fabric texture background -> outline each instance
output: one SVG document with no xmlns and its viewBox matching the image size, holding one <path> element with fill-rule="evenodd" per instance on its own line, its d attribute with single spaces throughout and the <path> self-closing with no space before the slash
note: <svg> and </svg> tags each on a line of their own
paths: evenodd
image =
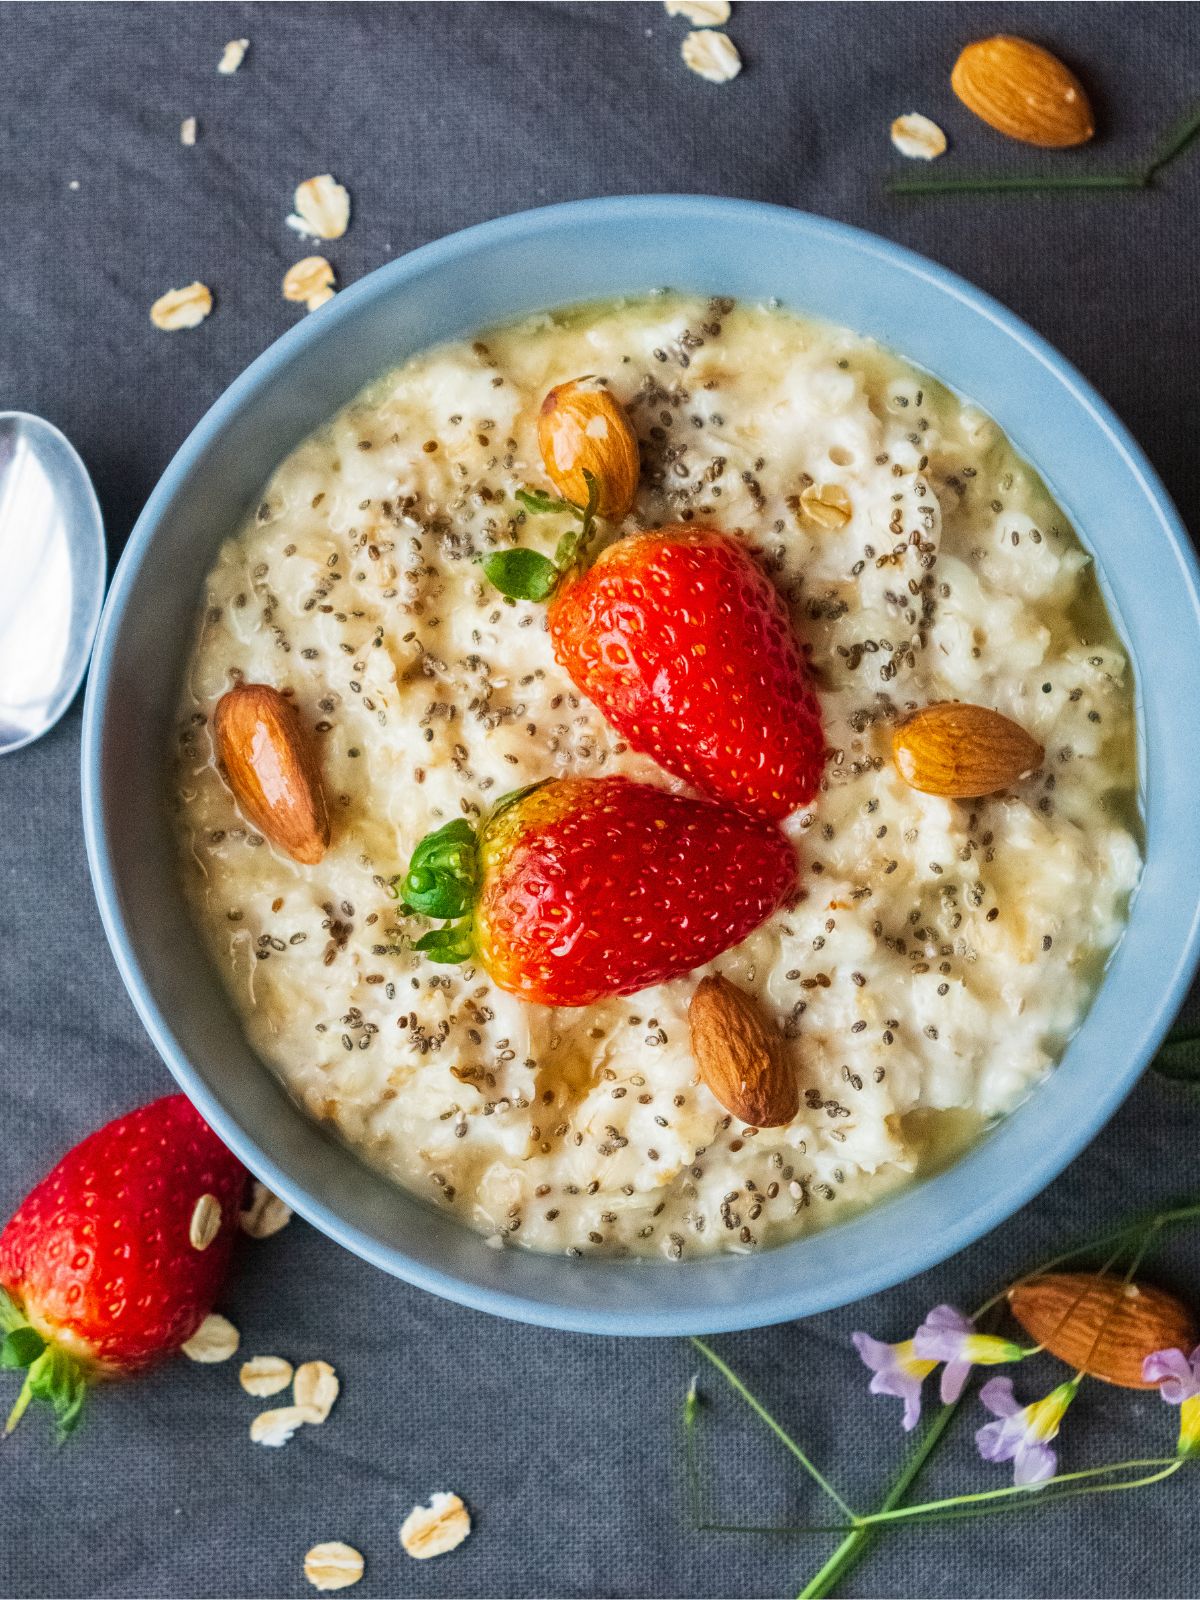
<svg viewBox="0 0 1200 1600">
<path fill-rule="evenodd" d="M 328 169 L 353 191 L 353 226 L 328 252 L 345 284 L 409 248 L 481 219 L 553 201 L 607 193 L 695 190 L 782 202 L 854 222 L 927 253 L 996 295 L 1055 343 L 1117 405 L 1192 523 L 1200 512 L 1197 236 L 1200 148 L 1176 163 L 1151 193 L 896 200 L 881 187 L 888 172 L 1111 170 L 1138 161 L 1196 97 L 1200 8 L 1184 5 L 735 5 L 730 30 L 746 61 L 738 81 L 716 88 L 685 72 L 678 57 L 685 24 L 648 5 L 0 5 L 6 84 L 0 103 L 0 405 L 41 412 L 66 430 L 95 474 L 115 559 L 147 494 L 190 427 L 247 363 L 303 313 L 280 298 L 280 276 L 307 248 L 283 225 L 296 181 Z M 701 1453 L 709 1518 L 730 1523 L 818 1520 L 825 1510 L 788 1455 L 686 1343 L 572 1337 L 491 1320 L 390 1281 L 298 1221 L 272 1241 L 247 1245 L 223 1306 L 242 1331 L 242 1352 L 330 1359 L 344 1388 L 331 1420 L 276 1451 L 252 1446 L 235 1368 L 174 1363 L 139 1383 L 95 1393 L 84 1430 L 59 1453 L 35 1417 L 0 1449 L 0 1592 L 22 1596 L 303 1596 L 302 1555 L 315 1541 L 344 1538 L 366 1554 L 362 1596 L 736 1596 L 793 1594 L 833 1548 L 829 1535 L 696 1532 L 689 1525 L 678 1416 L 690 1374 L 702 1371 Z M 94 907 L 80 838 L 77 705 L 50 738 L 0 763 L 0 1215 L 52 1159 L 101 1120 L 172 1087 L 119 983 Z M 861 1305 L 793 1325 L 718 1339 L 718 1347 L 857 1504 L 874 1505 L 904 1451 L 896 1401 L 871 1398 L 848 1336 L 857 1327 L 898 1339 L 938 1300 L 974 1304 L 1031 1262 L 1127 1213 L 1199 1185 L 1200 1100 L 1149 1075 L 1103 1134 L 1056 1184 L 1008 1224 L 933 1273 Z M 887 1596 L 1186 1596 L 1200 1593 L 1193 1534 L 1195 1483 L 1179 1477 L 1159 1489 L 889 1534 L 845 1583 L 843 1594 Z M 1085 153 L 1043 154 L 1001 140 L 952 99 L 948 70 L 962 42 L 999 31 L 1031 32 L 1069 58 L 1094 92 L 1103 134 Z M 1070 1466 L 1170 1449 L 1177 1417 L 1156 1399 L 1090 1385 L 1067 1420 L 1061 1447 Z M 440 1487 L 460 1491 L 474 1509 L 475 1535 L 454 1556 L 420 1565 L 402 1554 L 396 1531 L 409 1507 Z M 903 163 L 887 142 L 891 117 L 912 109 L 930 114 L 950 131 L 954 153 L 933 169 Z M 166 336 L 149 324 L 149 303 L 195 277 L 213 285 L 218 307 L 199 332 Z M 976 1461 L 966 1420 L 922 1483 L 930 1494 L 1003 1484 L 1007 1472 Z M 1184 1239 L 1163 1252 L 1157 1275 L 1200 1296 L 1200 1250 Z M 214 70 L 226 39 L 250 38 L 248 60 L 234 78 Z M 1026 1399 L 1058 1381 L 1048 1360 L 1015 1373 Z M 195 149 L 178 142 L 185 115 L 200 119 Z"/>
</svg>

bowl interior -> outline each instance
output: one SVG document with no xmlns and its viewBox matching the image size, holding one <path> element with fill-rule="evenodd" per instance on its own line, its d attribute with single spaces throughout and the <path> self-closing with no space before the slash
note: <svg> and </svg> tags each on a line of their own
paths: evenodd
<svg viewBox="0 0 1200 1600">
<path fill-rule="evenodd" d="M 188 439 L 149 500 L 112 584 L 86 702 L 83 763 L 85 833 L 101 911 L 122 975 L 160 1053 L 219 1133 L 258 1175 L 321 1229 L 390 1272 L 475 1307 L 554 1326 L 609 1333 L 676 1334 L 760 1325 L 845 1303 L 898 1281 L 953 1253 L 1007 1216 L 1057 1174 L 1116 1108 L 1164 1033 L 1194 968 L 1197 944 L 1197 869 L 1191 864 L 1192 774 L 1200 768 L 1200 719 L 1177 711 L 1200 703 L 1200 607 L 1194 558 L 1175 514 L 1145 460 L 1103 403 L 1058 355 L 1001 307 L 929 262 L 862 232 L 781 208 L 699 198 L 651 197 L 577 203 L 499 220 L 428 246 L 370 275 L 273 345 L 223 396 Z M 164 790 L 174 706 L 204 578 L 217 550 L 282 458 L 376 375 L 422 349 L 543 308 L 662 287 L 783 303 L 879 339 L 989 411 L 1041 473 L 1097 559 L 1104 593 L 1135 663 L 1147 862 L 1129 924 L 1091 1009 L 1051 1078 L 952 1168 L 829 1230 L 764 1253 L 681 1263 L 585 1261 L 490 1249 L 476 1235 L 382 1179 L 308 1121 L 251 1051 L 182 902 Z"/>
</svg>

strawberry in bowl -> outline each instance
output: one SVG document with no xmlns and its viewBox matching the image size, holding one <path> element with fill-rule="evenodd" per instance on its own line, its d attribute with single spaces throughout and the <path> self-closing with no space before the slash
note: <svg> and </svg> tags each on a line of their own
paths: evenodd
<svg viewBox="0 0 1200 1600">
<path fill-rule="evenodd" d="M 695 800 L 620 777 L 550 780 L 500 801 L 477 834 L 459 819 L 422 839 L 397 890 L 406 911 L 451 921 L 417 939 L 416 947 L 437 961 L 460 962 L 475 956 L 500 988 L 543 1005 L 579 1007 L 605 996 L 629 994 L 683 975 L 739 943 L 794 895 L 798 865 L 792 847 L 776 827 L 710 801 Z"/>
<path fill-rule="evenodd" d="M 821 714 L 801 647 L 782 598 L 740 538 L 701 523 L 673 524 L 634 534 L 608 546 L 589 567 L 585 560 L 596 516 L 624 517 L 636 490 L 636 438 L 619 402 L 592 381 L 578 380 L 550 391 L 539 419 L 539 439 L 547 471 L 566 497 L 560 501 L 527 492 L 520 497 L 528 511 L 577 512 L 581 526 L 561 539 L 554 560 L 526 549 L 497 552 L 482 563 L 490 580 L 511 599 L 548 600 L 548 626 L 557 662 L 627 742 L 706 795 L 765 818 L 782 819 L 814 797 L 826 759 Z"/>
</svg>

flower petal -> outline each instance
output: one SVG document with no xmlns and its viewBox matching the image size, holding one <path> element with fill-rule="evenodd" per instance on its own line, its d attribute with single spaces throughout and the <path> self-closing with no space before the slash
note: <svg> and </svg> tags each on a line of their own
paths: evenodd
<svg viewBox="0 0 1200 1600">
<path fill-rule="evenodd" d="M 980 1398 L 985 1407 L 997 1417 L 1006 1418 L 1014 1416 L 1022 1410 L 1015 1398 L 1012 1379 L 1005 1376 L 998 1376 L 988 1381 L 980 1391 Z"/>
<path fill-rule="evenodd" d="M 864 1363 L 872 1370 L 877 1372 L 889 1369 L 895 1365 L 895 1357 L 892 1345 L 875 1339 L 864 1332 L 857 1331 L 852 1333 L 851 1340 Z"/>
<path fill-rule="evenodd" d="M 1179 1349 L 1163 1349 L 1148 1355 L 1143 1362 L 1143 1377 L 1147 1382 L 1160 1384 L 1160 1393 L 1167 1403 L 1180 1404 L 1187 1399 L 1200 1394 L 1200 1374 L 1197 1370 L 1199 1351 L 1190 1359 Z"/>
<path fill-rule="evenodd" d="M 1014 1482 L 1017 1486 L 1039 1483 L 1054 1476 L 1057 1468 L 1057 1457 L 1055 1452 L 1046 1442 L 1026 1441 L 1016 1450 L 1014 1461 Z"/>
<path fill-rule="evenodd" d="M 952 1360 L 944 1367 L 940 1382 L 940 1396 L 943 1404 L 952 1404 L 961 1397 L 971 1370 L 971 1362 L 966 1360 Z"/>
</svg>

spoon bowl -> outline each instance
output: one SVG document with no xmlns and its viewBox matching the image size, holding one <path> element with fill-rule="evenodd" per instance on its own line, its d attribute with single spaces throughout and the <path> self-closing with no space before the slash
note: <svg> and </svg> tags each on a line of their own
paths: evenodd
<svg viewBox="0 0 1200 1600">
<path fill-rule="evenodd" d="M 0 755 L 34 742 L 57 722 L 73 700 L 86 669 L 102 606 L 106 569 L 103 521 L 91 480 L 80 457 L 59 429 L 35 415 L 7 411 L 0 414 L 0 568 L 6 579 L 0 590 Z"/>
</svg>

